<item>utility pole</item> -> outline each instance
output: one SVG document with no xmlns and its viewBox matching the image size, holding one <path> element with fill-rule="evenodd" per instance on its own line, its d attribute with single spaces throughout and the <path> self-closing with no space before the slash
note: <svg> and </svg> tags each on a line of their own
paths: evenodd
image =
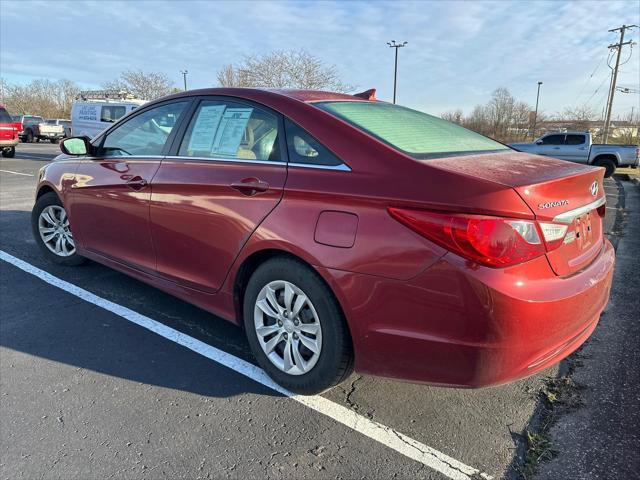
<svg viewBox="0 0 640 480">
<path fill-rule="evenodd" d="M 622 48 L 625 45 L 630 45 L 634 42 L 630 41 L 624 42 L 625 31 L 638 26 L 636 25 L 622 25 L 621 27 L 609 30 L 609 32 L 613 32 L 620 31 L 620 41 L 616 44 L 612 44 L 607 47 L 610 49 L 617 49 L 616 61 L 611 82 L 611 86 L 607 103 L 606 117 L 604 126 L 603 143 L 606 144 L 608 139 L 613 103 L 616 87 L 617 76 L 619 67 Z"/>
<path fill-rule="evenodd" d="M 187 82 L 186 77 L 188 73 L 188 71 L 186 70 L 181 70 L 180 72 L 182 75 L 183 76 L 184 88 L 185 92 L 187 89 Z"/>
<path fill-rule="evenodd" d="M 539 100 L 540 88 L 543 83 L 544 82 L 538 81 L 537 88 L 536 106 L 535 107 L 534 119 L 532 131 L 532 137 L 535 138 L 535 133 L 537 122 L 538 108 Z"/>
<path fill-rule="evenodd" d="M 395 59 L 394 76 L 393 99 L 393 103 L 396 104 L 396 90 L 397 79 L 398 57 L 398 52 L 399 48 L 406 46 L 408 42 L 404 42 L 400 44 L 396 44 L 395 40 L 390 41 L 392 42 L 387 42 L 388 46 L 395 49 Z"/>
</svg>

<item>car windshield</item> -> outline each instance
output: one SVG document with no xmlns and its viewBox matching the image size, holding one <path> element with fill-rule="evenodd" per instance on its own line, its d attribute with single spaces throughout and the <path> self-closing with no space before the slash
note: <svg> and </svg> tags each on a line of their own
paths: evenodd
<svg viewBox="0 0 640 480">
<path fill-rule="evenodd" d="M 341 101 L 343 102 L 319 102 L 315 105 L 360 129 L 400 151 L 416 159 L 427 159 L 467 154 L 509 151 L 508 147 L 489 138 L 439 118 L 412 109 L 382 102 Z"/>
</svg>

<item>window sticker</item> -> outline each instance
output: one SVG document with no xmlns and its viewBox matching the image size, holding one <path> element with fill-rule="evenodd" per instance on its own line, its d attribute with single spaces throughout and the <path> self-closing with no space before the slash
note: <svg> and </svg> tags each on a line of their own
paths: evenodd
<svg viewBox="0 0 640 480">
<path fill-rule="evenodd" d="M 253 111 L 253 108 L 227 108 L 220 123 L 213 145 L 212 154 L 234 157 L 236 156 L 244 135 L 247 124 Z"/>
<path fill-rule="evenodd" d="M 205 105 L 201 107 L 189 140 L 188 151 L 202 151 L 211 152 L 213 149 L 214 140 L 216 136 L 215 134 L 217 130 L 223 115 L 225 109 L 225 105 Z"/>
</svg>

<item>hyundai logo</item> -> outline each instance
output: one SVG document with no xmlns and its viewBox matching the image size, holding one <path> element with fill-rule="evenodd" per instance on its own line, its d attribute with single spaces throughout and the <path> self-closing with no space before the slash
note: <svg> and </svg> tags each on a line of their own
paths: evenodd
<svg viewBox="0 0 640 480">
<path fill-rule="evenodd" d="M 594 181 L 591 185 L 589 189 L 592 195 L 595 196 L 597 195 L 599 187 L 597 181 Z"/>
</svg>

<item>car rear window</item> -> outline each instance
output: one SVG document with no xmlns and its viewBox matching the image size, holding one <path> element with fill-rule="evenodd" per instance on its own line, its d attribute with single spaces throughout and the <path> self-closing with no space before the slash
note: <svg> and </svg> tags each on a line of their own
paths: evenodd
<svg viewBox="0 0 640 480">
<path fill-rule="evenodd" d="M 408 108 L 381 102 L 371 102 L 343 101 L 341 102 L 317 102 L 316 106 L 349 123 L 400 151 L 417 159 L 426 159 L 467 154 L 508 151 L 508 147 L 489 138 L 439 118 Z"/>
<path fill-rule="evenodd" d="M 0 107 L 0 123 L 12 123 L 12 119 L 5 108 L 4 107 Z"/>
</svg>

